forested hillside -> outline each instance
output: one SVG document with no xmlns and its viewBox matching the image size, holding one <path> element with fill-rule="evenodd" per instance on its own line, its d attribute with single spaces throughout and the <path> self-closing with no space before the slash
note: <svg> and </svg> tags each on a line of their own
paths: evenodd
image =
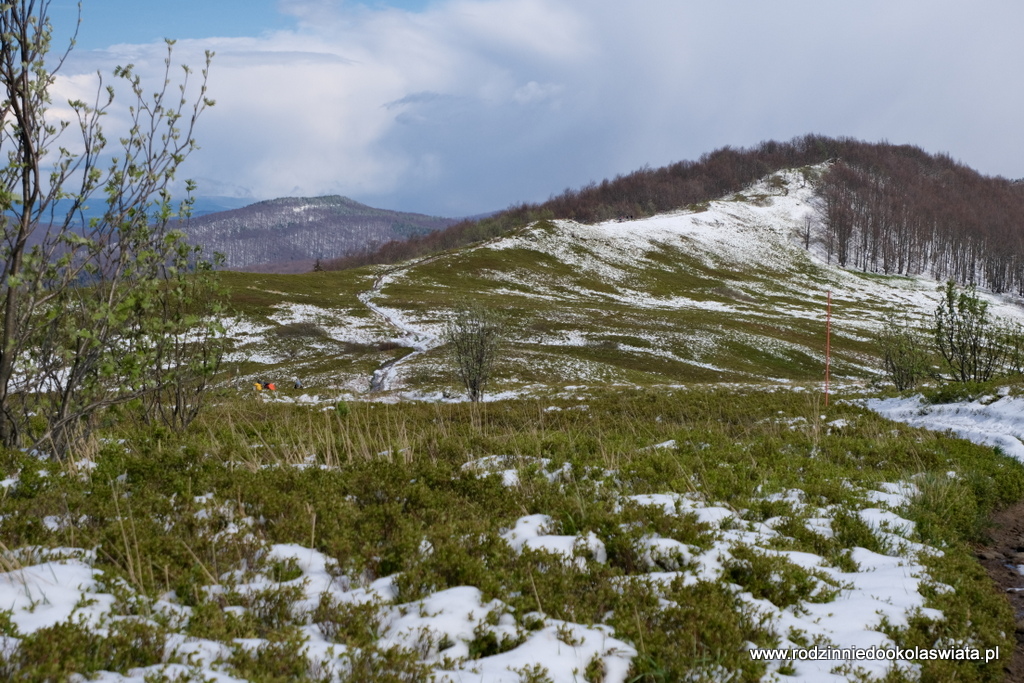
<svg viewBox="0 0 1024 683">
<path fill-rule="evenodd" d="M 454 223 L 451 219 L 372 208 L 344 197 L 330 196 L 313 198 L 284 198 L 260 202 L 243 208 L 208 215 L 192 219 L 184 228 L 191 242 L 203 245 L 208 253 L 219 252 L 225 255 L 227 268 L 244 269 L 260 264 L 272 272 L 299 272 L 311 270 L 315 259 L 336 257 L 341 254 L 375 248 L 390 240 L 401 240 L 441 229 Z M 293 262 L 297 267 L 288 268 Z"/>
<path fill-rule="evenodd" d="M 1020 230 L 1024 217 L 1024 186 L 1019 182 L 984 176 L 945 155 L 931 155 L 917 147 L 810 135 L 787 142 L 765 142 L 753 148 L 722 148 L 693 161 L 684 161 L 656 169 L 646 168 L 576 190 L 569 189 L 541 204 L 522 204 L 483 220 L 462 222 L 445 230 L 404 241 L 392 241 L 375 252 L 334 260 L 327 267 L 339 269 L 370 263 L 396 262 L 494 237 L 543 218 L 563 218 L 589 224 L 624 217 L 643 217 L 687 207 L 695 208 L 713 199 L 741 191 L 755 181 L 783 169 L 804 167 L 831 162 L 819 182 L 820 220 L 807 226 L 807 241 L 818 240 L 832 261 L 866 271 L 909 275 L 918 274 L 976 284 L 997 291 L 1024 292 L 1024 246 Z"/>
<path fill-rule="evenodd" d="M 839 159 L 824 176 L 819 192 L 822 206 L 825 245 L 829 255 L 841 265 L 872 272 L 911 275 L 927 275 L 937 280 L 951 279 L 961 283 L 973 283 L 994 291 L 1024 294 L 1024 246 L 1021 229 L 1024 224 L 1024 184 L 1000 178 L 985 177 L 944 155 L 929 156 L 917 148 L 861 145 Z"/>
</svg>

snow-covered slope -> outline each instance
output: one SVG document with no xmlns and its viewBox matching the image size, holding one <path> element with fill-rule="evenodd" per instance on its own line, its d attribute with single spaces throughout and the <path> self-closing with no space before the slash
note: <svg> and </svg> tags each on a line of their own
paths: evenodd
<svg viewBox="0 0 1024 683">
<path fill-rule="evenodd" d="M 803 239 L 808 227 L 814 235 L 818 214 L 812 179 L 818 168 L 775 174 L 740 193 L 691 209 L 649 218 L 584 225 L 568 221 L 543 221 L 481 245 L 377 271 L 384 276 L 360 298 L 376 309 L 352 334 L 362 339 L 374 324 L 380 339 L 416 349 L 416 356 L 389 370 L 389 388 L 441 390 L 444 361 L 440 353 L 408 339 L 436 339 L 455 305 L 470 298 L 507 313 L 514 324 L 514 339 L 499 380 L 505 389 L 564 383 L 784 382 L 816 380 L 823 375 L 828 298 L 831 292 L 832 374 L 839 379 L 862 380 L 874 374 L 874 350 L 870 337 L 887 315 L 923 322 L 938 305 L 937 283 L 923 278 L 889 277 L 849 271 L 829 262 L 821 244 Z M 1024 320 L 1024 313 L 1017 301 L 985 295 L 998 315 Z M 286 301 L 271 318 L 294 318 L 295 312 Z M 350 377 L 339 384 L 369 387 L 369 380 Z M 349 341 L 343 329 L 335 339 Z"/>
</svg>

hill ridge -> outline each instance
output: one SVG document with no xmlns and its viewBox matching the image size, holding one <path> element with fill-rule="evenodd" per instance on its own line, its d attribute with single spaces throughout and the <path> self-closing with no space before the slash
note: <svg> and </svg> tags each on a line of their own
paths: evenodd
<svg viewBox="0 0 1024 683">
<path fill-rule="evenodd" d="M 622 383 L 636 385 L 699 382 L 767 382 L 787 385 L 821 379 L 824 365 L 826 296 L 833 291 L 833 375 L 839 381 L 865 382 L 876 376 L 872 335 L 886 315 L 898 314 L 915 321 L 929 316 L 938 301 L 937 282 L 926 277 L 887 277 L 850 270 L 830 261 L 821 228 L 806 230 L 821 217 L 814 185 L 826 166 L 780 172 L 702 206 L 643 218 L 587 224 L 561 219 L 542 220 L 489 241 L 400 264 L 305 276 L 295 283 L 275 280 L 274 291 L 320 283 L 316 296 L 277 294 L 269 308 L 263 308 L 259 340 L 247 332 L 233 360 L 244 362 L 248 352 L 270 360 L 262 366 L 297 368 L 297 374 L 316 377 L 319 367 L 331 367 L 321 381 L 357 397 L 375 389 L 391 396 L 438 398 L 459 393 L 448 372 L 445 351 L 435 342 L 459 301 L 471 301 L 506 313 L 516 326 L 497 386 L 517 393 L 548 384 Z M 276 329 L 301 322 L 314 323 L 325 332 L 317 350 L 306 349 L 287 359 L 273 339 Z M 1010 299 L 986 295 L 996 313 L 1024 320 L 1021 308 Z"/>
<path fill-rule="evenodd" d="M 867 271 L 909 274 L 931 268 L 935 279 L 951 278 L 962 284 L 976 282 L 1000 291 L 1024 291 L 1024 185 L 998 177 L 985 176 L 943 154 L 928 154 L 917 146 L 862 142 L 854 139 L 807 135 L 785 142 L 768 141 L 750 149 L 725 147 L 702 156 L 699 160 L 678 162 L 656 169 L 645 168 L 557 195 L 540 204 L 523 204 L 479 221 L 464 221 L 436 233 L 384 244 L 377 252 L 346 257 L 326 264 L 329 269 L 340 269 L 373 263 L 392 263 L 477 242 L 546 218 L 566 218 L 589 224 L 624 216 L 647 216 L 702 204 L 729 194 L 782 170 L 804 168 L 831 162 L 822 184 L 823 222 L 832 238 L 830 255 L 844 264 L 849 259 Z M 921 255 L 936 254 L 925 263 Z"/>
</svg>

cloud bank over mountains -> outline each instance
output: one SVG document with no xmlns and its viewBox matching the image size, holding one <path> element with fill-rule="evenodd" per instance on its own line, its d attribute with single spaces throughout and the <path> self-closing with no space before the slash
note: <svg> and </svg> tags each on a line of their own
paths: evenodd
<svg viewBox="0 0 1024 683">
<path fill-rule="evenodd" d="M 201 67 L 204 50 L 215 50 L 209 92 L 218 102 L 201 120 L 197 134 L 202 149 L 189 160 L 183 173 L 200 181 L 200 193 L 266 197 L 342 194 L 376 206 L 443 215 L 467 215 L 546 198 L 551 193 L 641 167 L 690 158 L 724 145 L 743 146 L 812 132 L 920 145 L 929 151 L 944 151 L 987 174 L 1024 177 L 1024 141 L 1016 115 L 1024 104 L 1019 72 L 1024 46 L 1014 34 L 1024 22 L 1024 4 L 992 1 L 972 7 L 946 0 L 894 3 L 870 0 L 854 6 L 784 0 L 776 3 L 707 3 L 654 0 L 631 4 L 596 0 L 441 0 L 416 11 L 325 0 L 291 0 L 278 3 L 289 25 L 248 37 L 178 39 L 173 61 Z M 90 91 L 96 69 L 108 74 L 115 64 L 133 63 L 147 82 L 158 85 L 166 46 L 154 42 L 75 51 L 56 86 L 54 103 Z M 114 129 L 123 118 L 113 115 L 108 124 Z"/>
</svg>

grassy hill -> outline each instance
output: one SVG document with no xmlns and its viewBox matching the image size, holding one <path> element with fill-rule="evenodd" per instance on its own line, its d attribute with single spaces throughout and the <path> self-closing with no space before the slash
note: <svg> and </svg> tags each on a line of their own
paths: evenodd
<svg viewBox="0 0 1024 683">
<path fill-rule="evenodd" d="M 512 323 L 511 340 L 498 373 L 496 391 L 530 392 L 532 387 L 608 383 L 638 386 L 709 382 L 774 383 L 812 382 L 823 378 L 828 295 L 831 291 L 833 374 L 840 381 L 862 383 L 876 377 L 876 352 L 869 338 L 888 315 L 920 321 L 930 317 L 938 301 L 937 282 L 922 278 L 889 277 L 843 269 L 826 261 L 824 249 L 814 238 L 819 217 L 813 185 L 821 166 L 772 175 L 738 193 L 689 209 L 648 218 L 585 225 L 563 220 L 543 221 L 480 244 L 400 264 L 286 278 L 233 274 L 226 277 L 244 322 L 231 330 L 239 345 L 231 360 L 242 376 L 302 377 L 308 385 L 356 396 L 367 396 L 373 369 L 401 357 L 389 371 L 386 389 L 395 396 L 457 394 L 438 336 L 456 306 L 470 300 L 505 313 Z M 1024 320 L 1014 297 L 991 298 L 994 313 Z"/>
</svg>

